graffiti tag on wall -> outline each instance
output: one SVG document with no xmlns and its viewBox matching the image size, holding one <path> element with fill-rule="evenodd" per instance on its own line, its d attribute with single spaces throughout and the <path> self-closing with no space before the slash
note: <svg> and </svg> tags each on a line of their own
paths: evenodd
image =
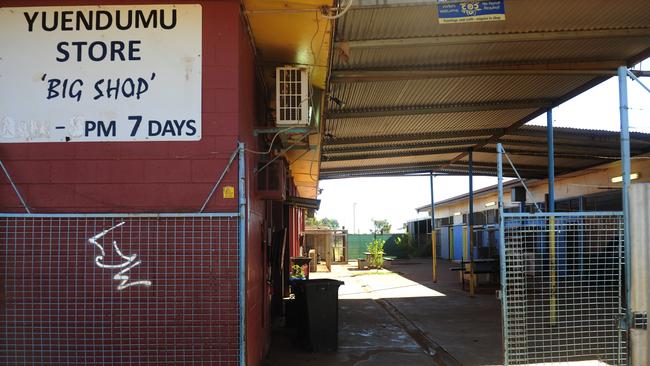
<svg viewBox="0 0 650 366">
<path fill-rule="evenodd" d="M 120 250 L 117 241 L 113 240 L 111 244 L 115 252 L 125 262 L 118 264 L 107 264 L 103 262 L 105 257 L 107 256 L 104 247 L 99 242 L 106 234 L 125 224 L 125 222 L 120 222 L 120 223 L 110 228 L 105 230 L 94 236 L 88 239 L 89 243 L 93 244 L 99 249 L 101 254 L 95 257 L 95 263 L 99 268 L 108 269 L 121 269 L 118 273 L 113 276 L 113 279 L 120 282 L 116 289 L 120 291 L 132 286 L 151 286 L 152 282 L 147 280 L 135 281 L 129 282 L 130 277 L 126 274 L 131 270 L 141 264 L 141 260 L 137 260 L 137 254 L 133 254 L 129 256 L 124 255 Z"/>
</svg>

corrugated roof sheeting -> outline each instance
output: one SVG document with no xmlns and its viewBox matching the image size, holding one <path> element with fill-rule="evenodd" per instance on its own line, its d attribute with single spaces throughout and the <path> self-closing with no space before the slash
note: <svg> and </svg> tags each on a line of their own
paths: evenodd
<svg viewBox="0 0 650 366">
<path fill-rule="evenodd" d="M 455 148 L 464 149 L 470 148 L 460 139 L 447 139 L 445 148 L 434 147 L 410 148 L 409 146 L 420 144 L 445 143 L 444 140 L 432 140 L 410 141 L 395 143 L 390 142 L 358 145 L 338 145 L 334 148 L 355 147 L 367 148 L 370 152 L 359 151 L 342 153 L 328 152 L 328 148 L 324 147 L 321 167 L 324 179 L 351 176 L 353 170 L 354 176 L 373 175 L 393 175 L 398 170 L 404 174 L 422 171 L 426 167 L 439 173 L 467 174 L 468 157 L 453 161 L 458 153 L 435 153 Z M 586 168 L 618 159 L 618 133 L 610 131 L 572 129 L 559 128 L 556 134 L 566 139 L 571 137 L 571 143 L 558 143 L 555 150 L 556 154 L 555 161 L 557 174 Z M 525 126 L 518 131 L 529 135 L 504 135 L 506 152 L 522 176 L 527 177 L 544 177 L 547 169 L 547 147 L 545 137 L 545 128 L 537 126 Z M 496 143 L 488 143 L 472 152 L 476 175 L 496 175 Z M 635 133 L 631 146 L 634 153 L 639 154 L 649 151 L 650 134 Z M 504 158 L 504 173 L 508 176 L 515 175 Z M 512 145 L 506 141 L 515 141 Z M 400 150 L 399 146 L 408 146 Z M 343 161 L 336 160 L 345 157 Z"/>
<path fill-rule="evenodd" d="M 469 143 L 468 138 L 451 138 L 447 139 L 437 139 L 433 142 L 430 140 L 391 141 L 387 142 L 359 143 L 340 145 L 336 145 L 334 141 L 328 142 L 322 147 L 323 153 L 341 153 L 347 151 L 364 150 L 400 148 L 419 147 L 427 147 L 436 146 L 431 144 L 436 144 L 440 146 L 462 146 L 466 145 L 470 146 L 474 144 L 470 142 Z M 489 136 L 485 136 L 482 138 L 486 138 Z M 479 140 L 482 137 L 478 137 Z"/>
<path fill-rule="evenodd" d="M 533 166 L 541 168 L 542 170 L 546 169 L 548 160 L 547 156 L 529 156 L 510 153 L 506 151 L 510 159 L 516 167 L 531 167 Z M 557 171 L 570 170 L 574 170 L 575 167 L 586 167 L 594 164 L 594 159 L 569 159 L 555 157 L 555 166 Z M 496 169 L 496 153 L 483 153 L 473 152 L 473 161 L 476 163 L 485 163 L 494 164 Z M 467 158 L 460 160 L 464 163 L 467 163 Z M 596 162 L 604 163 L 612 160 L 603 160 L 602 162 L 598 161 Z M 508 164 L 507 159 L 504 158 L 504 164 Z"/>
<path fill-rule="evenodd" d="M 358 167 L 362 169 L 376 166 L 406 164 L 431 163 L 444 162 L 448 161 L 458 154 L 452 153 L 450 154 L 443 154 L 420 156 L 410 156 L 391 158 L 381 158 L 357 160 L 335 161 L 336 162 L 322 161 L 321 164 L 321 171 L 328 170 L 332 170 L 340 168 L 353 168 Z"/>
<path fill-rule="evenodd" d="M 322 173 L 324 178 L 433 171 L 452 174 L 465 174 L 467 170 L 467 148 L 473 147 L 477 174 L 496 174 L 496 141 L 503 141 L 514 163 L 520 166 L 524 177 L 541 177 L 545 175 L 547 159 L 546 132 L 543 127 L 520 127 L 526 122 L 553 106 L 615 74 L 617 66 L 640 61 L 650 50 L 650 8 L 645 0 L 614 1 L 608 0 L 509 0 L 505 1 L 506 21 L 439 24 L 436 2 L 404 4 L 391 0 L 377 0 L 373 6 L 363 6 L 372 0 L 360 0 L 337 22 L 331 82 L 329 95 L 335 99 L 328 104 L 322 153 Z M 557 170 L 581 169 L 613 159 L 619 146 L 617 133 L 557 128 L 555 132 Z M 632 151 L 638 153 L 650 148 L 650 135 L 632 137 Z M 506 174 L 513 175 L 508 167 L 504 167 Z"/>
<path fill-rule="evenodd" d="M 428 174 L 434 169 L 437 174 L 460 175 L 467 175 L 467 167 L 459 164 L 440 168 L 438 164 L 432 163 L 425 163 L 421 164 L 389 165 L 370 167 L 365 169 L 349 168 L 343 168 L 336 170 L 331 170 L 322 172 L 321 177 L 324 179 L 331 179 L 352 177 L 371 176 L 401 175 L 410 174 Z M 496 166 L 486 167 L 474 167 L 475 175 L 492 176 L 496 175 Z M 536 178 L 545 178 L 544 174 L 540 171 L 525 171 L 526 176 Z M 509 167 L 504 167 L 504 172 L 506 176 L 514 177 L 515 175 Z"/>
<path fill-rule="evenodd" d="M 460 103 L 472 103 L 498 101 L 511 101 L 535 99 L 556 98 L 573 89 L 591 80 L 593 76 L 549 75 L 508 75 L 504 76 L 481 76 L 416 80 L 384 81 L 345 83 L 333 83 L 330 94 L 341 100 L 346 104 L 343 108 L 330 101 L 328 114 L 343 110 L 386 107 L 438 105 Z"/>
<path fill-rule="evenodd" d="M 406 134 L 447 131 L 456 131 L 464 129 L 499 128 L 507 127 L 512 120 L 522 118 L 535 110 L 529 109 L 515 110 L 454 113 L 449 113 L 422 115 L 409 115 L 382 117 L 350 118 L 346 119 L 329 119 L 326 128 L 326 135 L 332 135 L 338 138 L 353 137 L 359 136 L 364 137 L 379 136 L 395 134 Z"/>
<path fill-rule="evenodd" d="M 470 47 L 466 45 L 457 45 L 445 46 L 442 52 L 440 46 L 401 47 L 398 52 L 391 48 L 351 48 L 347 57 L 335 52 L 333 63 L 336 70 L 377 69 L 385 68 L 448 67 L 470 63 L 478 65 L 519 62 L 535 64 L 551 60 L 558 62 L 574 60 L 578 58 L 589 60 L 597 59 L 602 60 L 621 60 L 621 54 L 631 50 L 635 53 L 641 53 L 645 48 L 634 39 L 618 38 L 614 39 L 586 39 L 557 41 L 513 42 L 489 44 L 477 44 Z"/>
<path fill-rule="evenodd" d="M 351 153 L 331 153 L 323 154 L 322 161 L 325 162 L 347 160 L 354 160 L 376 158 L 382 158 L 382 159 L 399 156 L 403 156 L 407 155 L 410 157 L 429 155 L 427 156 L 443 154 L 453 152 L 458 153 L 465 149 L 469 148 L 469 146 L 464 146 L 460 145 L 458 146 L 443 148 L 427 148 L 407 149 L 376 151 L 363 151 Z"/>
<path fill-rule="evenodd" d="M 352 40 L 417 37 L 443 35 L 478 34 L 589 29 L 597 29 L 605 25 L 610 28 L 643 27 L 650 25 L 650 12 L 645 10 L 648 6 L 647 0 L 626 0 L 622 1 L 602 0 L 546 0 L 542 1 L 528 0 L 511 0 L 505 2 L 506 21 L 466 23 L 458 24 L 438 24 L 436 3 L 416 6 L 366 7 L 354 7 L 339 21 L 337 29 L 339 39 Z"/>
</svg>

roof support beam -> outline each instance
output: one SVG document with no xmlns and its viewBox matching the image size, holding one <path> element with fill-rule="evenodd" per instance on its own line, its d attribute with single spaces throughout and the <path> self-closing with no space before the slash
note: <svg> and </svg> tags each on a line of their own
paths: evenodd
<svg viewBox="0 0 650 366">
<path fill-rule="evenodd" d="M 425 169 L 418 169 L 414 170 L 404 170 L 392 172 L 370 172 L 362 171 L 339 173 L 319 176 L 321 180 L 346 178 L 361 177 L 384 177 L 397 176 L 401 177 L 407 175 L 428 175 L 431 173 Z M 434 175 L 440 176 L 444 175 L 449 176 L 464 176 L 468 173 L 466 171 L 436 171 Z M 496 172 L 480 172 L 475 169 L 475 175 L 480 176 L 496 176 Z M 541 178 L 541 176 L 532 176 L 529 178 Z M 513 172 L 509 177 L 516 177 Z"/>
<path fill-rule="evenodd" d="M 485 130 L 451 131 L 425 134 L 391 135 L 387 136 L 329 139 L 322 147 L 324 154 L 389 151 L 396 150 L 475 145 L 479 145 L 489 143 L 489 137 L 493 133 L 500 132 L 499 129 L 487 129 Z M 559 153 L 574 154 L 584 153 L 584 149 L 588 148 L 593 155 L 615 155 L 619 152 L 619 148 L 603 146 L 594 146 L 593 142 L 576 140 L 576 136 L 572 135 L 570 142 L 555 142 L 556 149 Z M 545 149 L 547 145 L 545 141 L 523 140 L 506 139 L 498 139 L 509 150 L 508 146 L 513 147 L 537 147 Z M 531 136 L 538 137 L 543 137 L 535 131 Z M 511 135 L 524 134 L 523 129 Z M 633 149 L 639 153 L 643 153 L 644 149 Z M 368 146 L 374 143 L 384 144 L 379 146 Z M 556 129 L 554 135 L 563 134 Z M 443 140 L 446 138 L 455 138 L 452 140 Z M 486 138 L 475 138 L 481 136 L 486 136 Z M 439 141 L 428 141 L 437 139 Z M 459 139 L 459 136 L 465 139 Z"/>
<path fill-rule="evenodd" d="M 540 129 L 538 130 L 523 128 L 515 129 L 507 131 L 507 135 L 537 137 L 546 138 L 546 131 Z M 619 137 L 613 134 L 608 135 L 584 137 L 585 141 L 619 143 Z M 557 140 L 569 140 L 572 145 L 575 140 L 575 136 L 572 132 L 564 131 L 561 129 L 555 129 L 554 133 L 557 146 Z M 635 133 L 631 133 L 630 136 L 631 140 L 636 140 L 640 143 L 646 145 L 650 145 L 650 143 L 644 137 L 635 139 Z"/>
<path fill-rule="evenodd" d="M 361 118 L 412 115 L 421 115 L 451 113 L 457 113 L 498 110 L 529 109 L 534 109 L 547 107 L 551 105 L 551 101 L 547 100 L 521 100 L 519 101 L 499 101 L 480 103 L 466 103 L 439 105 L 412 107 L 385 108 L 381 109 L 345 110 L 330 110 L 327 118 L 334 119 Z"/>
<path fill-rule="evenodd" d="M 451 168 L 463 169 L 467 173 L 467 162 L 451 162 L 451 160 L 433 160 L 430 162 L 395 164 L 374 165 L 356 166 L 336 168 L 327 168 L 323 167 L 320 171 L 325 172 L 355 170 L 373 170 L 396 169 L 402 169 L 410 167 L 420 168 L 427 167 L 439 167 L 445 165 Z M 517 170 L 528 171 L 538 171 L 544 175 L 546 174 L 547 169 L 546 164 L 542 165 L 529 165 L 517 165 Z M 496 172 L 496 163 L 492 162 L 474 162 L 474 167 L 493 170 Z"/>
<path fill-rule="evenodd" d="M 382 150 L 384 152 L 377 152 L 370 154 L 363 154 L 332 155 L 332 152 L 323 152 L 322 157 L 322 162 L 352 161 L 373 159 L 392 158 L 411 156 L 418 156 L 447 154 L 467 151 L 467 147 L 460 146 L 446 149 L 432 149 L 412 151 L 399 151 L 399 149 L 394 149 L 390 151 Z M 579 154 L 555 152 L 556 158 L 586 160 L 598 160 L 613 161 L 618 159 L 618 156 L 600 155 L 584 153 L 577 153 Z M 521 149 L 507 149 L 507 154 L 516 156 L 547 157 L 547 151 L 533 151 Z M 496 152 L 493 148 L 474 148 L 473 152 L 480 153 L 495 154 Z"/>
<path fill-rule="evenodd" d="M 618 156 L 602 154 L 586 153 L 585 154 L 584 149 L 582 153 L 572 153 L 554 152 L 554 156 L 557 158 L 568 159 L 591 160 L 601 160 L 610 161 L 619 160 Z M 548 151 L 533 151 L 522 149 L 506 149 L 506 151 L 509 155 L 522 156 L 542 157 L 546 158 L 548 155 Z M 495 149 L 489 148 L 475 148 L 474 152 L 488 153 L 492 154 L 496 153 Z"/>
<path fill-rule="evenodd" d="M 417 149 L 430 148 L 435 148 L 455 146 L 461 146 L 468 147 L 485 141 L 488 139 L 465 139 L 461 140 L 452 140 L 444 141 L 399 143 L 387 145 L 359 146 L 342 146 L 340 147 L 328 145 L 323 146 L 322 150 L 323 154 L 333 154 L 356 153 L 370 152 L 393 151 Z"/>
<path fill-rule="evenodd" d="M 467 150 L 467 147 L 454 147 L 456 148 L 412 151 L 396 151 L 380 153 L 376 153 L 368 155 L 355 155 L 351 154 L 345 155 L 330 155 L 326 153 L 322 153 L 322 162 L 347 161 L 353 160 L 354 161 L 358 160 L 377 159 L 391 158 L 409 156 L 415 156 L 434 155 L 455 153 Z"/>
<path fill-rule="evenodd" d="M 450 161 L 434 161 L 429 163 L 385 165 L 356 167 L 334 168 L 325 168 L 321 169 L 321 177 L 337 177 L 359 175 L 386 175 L 410 173 L 428 173 L 432 171 L 442 173 L 450 172 L 465 175 L 467 174 L 467 166 L 456 163 L 449 166 Z M 546 174 L 546 167 L 524 165 L 526 166 L 517 166 L 517 169 L 524 178 L 544 178 Z M 496 175 L 496 168 L 495 164 L 489 163 L 474 163 L 474 169 L 475 175 Z M 509 176 L 516 176 L 510 167 L 504 167 L 504 172 Z M 448 166 L 441 168 L 446 165 Z"/>
<path fill-rule="evenodd" d="M 332 71 L 331 83 L 340 83 L 360 81 L 392 81 L 464 77 L 518 75 L 526 76 L 531 75 L 575 75 L 598 76 L 612 76 L 616 74 L 616 66 L 626 63 L 622 60 L 612 60 L 610 61 L 561 63 L 518 65 L 476 65 L 453 68 L 445 67 L 432 67 L 416 69 L 410 68 L 384 69 L 338 70 Z"/>
<path fill-rule="evenodd" d="M 407 47 L 438 46 L 471 45 L 500 43 L 505 42 L 525 42 L 548 41 L 576 40 L 591 39 L 615 38 L 650 37 L 650 28 L 618 29 L 612 28 L 608 29 L 581 30 L 571 31 L 557 31 L 537 32 L 490 34 L 452 35 L 445 36 L 365 40 L 335 42 L 335 47 L 340 47 L 344 46 L 351 49 L 368 48 Z"/>
<path fill-rule="evenodd" d="M 320 176 L 321 179 L 331 179 L 352 177 L 359 176 L 402 176 L 406 174 L 429 174 L 433 171 L 437 175 L 467 175 L 467 171 L 466 167 L 460 168 L 446 168 L 442 169 L 437 166 L 423 166 L 421 167 L 408 167 L 391 169 L 375 170 L 358 169 L 343 171 L 331 171 L 323 172 Z M 497 176 L 496 170 L 492 170 L 481 168 L 474 168 L 474 172 L 475 176 Z M 525 172 L 525 179 L 544 179 L 546 174 L 540 171 Z M 514 177 L 517 175 L 511 170 L 504 170 L 504 175 L 510 177 Z"/>
<path fill-rule="evenodd" d="M 576 142 L 570 142 L 562 143 L 554 142 L 555 150 L 556 153 L 574 154 L 584 154 L 586 148 L 587 151 L 594 155 L 608 155 L 615 156 L 620 153 L 620 150 L 615 148 L 601 145 L 602 146 L 596 146 L 592 143 L 585 141 L 573 140 Z M 512 147 L 533 147 L 542 148 L 545 150 L 538 150 L 541 152 L 545 152 L 547 147 L 546 141 L 515 140 L 509 139 L 500 139 L 497 141 L 502 143 L 506 149 L 506 151 L 510 151 Z M 497 151 L 495 147 L 490 147 L 491 152 Z"/>
<path fill-rule="evenodd" d="M 419 149 L 427 149 L 450 147 L 466 148 L 477 145 L 483 145 L 488 139 L 466 139 L 464 140 L 451 140 L 439 142 L 415 142 L 365 146 L 335 146 L 325 145 L 322 150 L 323 155 L 342 154 L 369 153 L 400 151 Z M 557 157 L 575 158 L 618 159 L 619 150 L 603 147 L 596 147 L 592 144 L 576 142 L 572 144 L 555 144 Z M 505 145 L 509 153 L 533 156 L 546 156 L 546 143 L 539 141 L 507 140 L 498 140 Z M 491 147 L 487 148 L 474 148 L 474 152 L 489 153 L 494 153 L 495 149 Z M 543 148 L 543 150 L 518 149 L 514 146 L 524 147 Z M 588 148 L 589 154 L 585 154 L 585 148 Z"/>
<path fill-rule="evenodd" d="M 504 133 L 505 129 L 481 129 L 477 130 L 462 130 L 446 131 L 426 133 L 403 134 L 376 136 L 355 137 L 341 138 L 327 138 L 327 133 L 323 143 L 323 147 L 330 146 L 356 144 L 378 143 L 393 142 L 398 143 L 408 141 L 430 140 L 441 139 L 481 137 L 485 136 L 488 137 L 498 133 Z"/>
</svg>

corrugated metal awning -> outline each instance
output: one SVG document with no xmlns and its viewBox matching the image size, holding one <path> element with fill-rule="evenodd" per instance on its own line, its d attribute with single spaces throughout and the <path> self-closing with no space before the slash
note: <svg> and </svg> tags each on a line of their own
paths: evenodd
<svg viewBox="0 0 650 366">
<path fill-rule="evenodd" d="M 474 174 L 479 175 L 496 176 L 496 141 L 490 141 L 495 134 L 502 135 L 499 139 L 520 174 L 527 178 L 545 178 L 547 173 L 547 157 L 546 128 L 539 126 L 524 126 L 510 132 L 493 129 L 448 131 L 439 133 L 392 136 L 377 136 L 364 139 L 349 138 L 331 141 L 323 146 L 321 169 L 323 179 L 366 176 L 396 175 L 435 172 L 441 174 L 466 175 L 468 162 L 466 155 L 458 158 L 459 154 L 466 153 L 471 146 L 473 150 Z M 554 132 L 555 148 L 555 166 L 557 175 L 621 159 L 618 132 L 563 128 L 555 128 Z M 650 134 L 638 133 L 631 133 L 631 155 L 640 155 L 650 151 Z M 508 164 L 504 164 L 504 174 L 514 177 L 514 173 Z"/>
<path fill-rule="evenodd" d="M 465 174 L 467 170 L 467 150 L 473 147 L 476 174 L 495 175 L 495 142 L 502 141 L 523 176 L 538 178 L 546 176 L 546 137 L 544 128 L 534 127 L 519 129 L 527 122 L 551 108 L 613 76 L 620 65 L 632 66 L 650 55 L 650 8 L 645 0 L 616 2 L 600 0 L 505 0 L 506 20 L 455 24 L 439 24 L 436 1 L 360 0 L 337 22 L 329 92 L 330 99 L 326 117 L 321 155 L 321 179 L 356 176 L 403 174 L 432 171 L 451 174 Z M 556 131 L 556 170 L 560 173 L 600 164 L 610 159 L 619 159 L 617 133 L 566 129 Z M 633 154 L 645 152 L 648 147 L 648 135 L 638 134 L 632 142 Z"/>
</svg>

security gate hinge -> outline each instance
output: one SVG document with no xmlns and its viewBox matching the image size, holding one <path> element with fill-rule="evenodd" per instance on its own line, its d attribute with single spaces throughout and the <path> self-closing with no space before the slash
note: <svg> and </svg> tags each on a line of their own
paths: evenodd
<svg viewBox="0 0 650 366">
<path fill-rule="evenodd" d="M 647 329 L 647 313 L 645 312 L 633 312 L 632 315 L 633 321 L 632 328 L 639 329 Z"/>
</svg>

